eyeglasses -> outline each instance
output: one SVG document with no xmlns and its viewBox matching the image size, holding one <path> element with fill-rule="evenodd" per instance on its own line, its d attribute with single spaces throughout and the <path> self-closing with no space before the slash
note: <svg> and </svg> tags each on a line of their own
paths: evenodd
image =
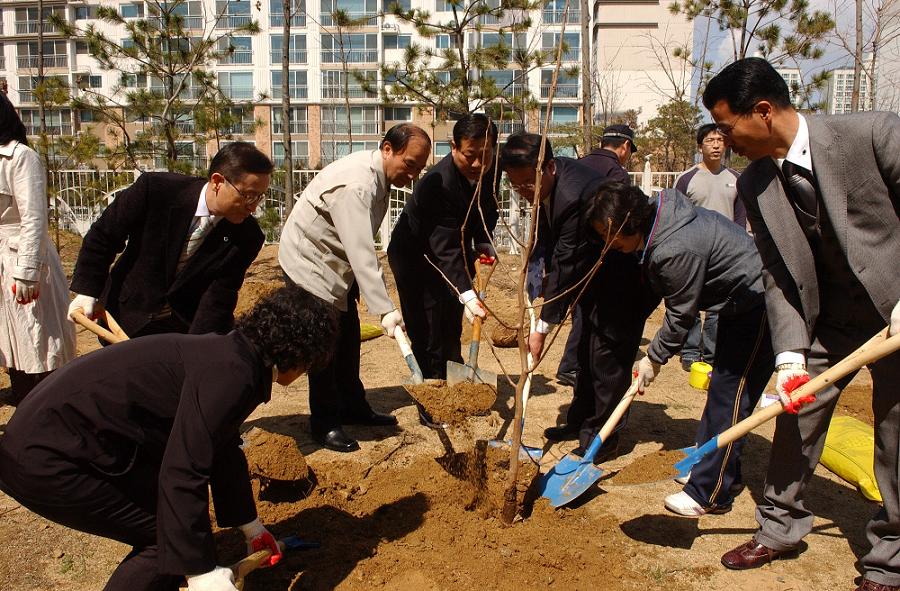
<svg viewBox="0 0 900 591">
<path fill-rule="evenodd" d="M 724 137 L 721 137 L 721 133 L 719 137 L 707 138 L 702 141 L 702 145 L 710 146 L 724 143 Z"/>
<path fill-rule="evenodd" d="M 237 188 L 230 180 L 223 176 L 225 180 L 239 195 L 244 201 L 247 206 L 254 206 L 259 204 L 266 196 L 266 192 L 262 192 L 258 194 L 246 193 Z"/>
<path fill-rule="evenodd" d="M 737 121 L 745 115 L 738 115 L 729 123 L 724 124 L 716 123 L 716 129 L 723 138 L 730 136 L 734 128 Z"/>
</svg>

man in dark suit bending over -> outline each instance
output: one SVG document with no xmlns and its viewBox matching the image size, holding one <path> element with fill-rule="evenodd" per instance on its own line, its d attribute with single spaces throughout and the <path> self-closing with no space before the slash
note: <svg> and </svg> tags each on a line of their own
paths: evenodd
<svg viewBox="0 0 900 591">
<path fill-rule="evenodd" d="M 223 147 L 211 161 L 208 179 L 164 172 L 142 174 L 132 186 L 119 193 L 86 235 L 76 265 L 70 289 L 77 294 L 70 306 L 69 313 L 80 307 L 88 317 L 99 317 L 105 308 L 117 319 L 126 333 L 133 337 L 168 332 L 200 334 L 211 332 L 224 333 L 231 329 L 237 296 L 247 269 L 262 247 L 264 236 L 252 214 L 268 190 L 273 163 L 250 143 L 234 142 Z M 110 271 L 110 266 L 121 251 L 120 256 Z"/>
</svg>

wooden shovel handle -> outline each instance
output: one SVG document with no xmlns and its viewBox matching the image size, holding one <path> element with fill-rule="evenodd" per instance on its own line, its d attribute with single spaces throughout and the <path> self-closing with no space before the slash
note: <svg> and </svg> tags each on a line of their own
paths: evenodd
<svg viewBox="0 0 900 591">
<path fill-rule="evenodd" d="M 624 395 L 600 430 L 599 435 L 602 441 L 607 441 L 609 437 L 624 415 L 637 394 L 639 389 L 638 384 L 640 383 L 635 378 L 631 386 Z"/>
<path fill-rule="evenodd" d="M 71 316 L 74 321 L 110 343 L 118 343 L 129 339 L 129 338 L 109 313 L 105 312 L 107 322 L 116 333 L 106 329 L 87 317 L 80 307 L 71 313 Z"/>
<path fill-rule="evenodd" d="M 251 572 L 259 568 L 272 554 L 271 550 L 267 549 L 262 549 L 251 554 L 243 558 L 230 566 L 235 578 L 235 586 L 239 589 L 243 589 L 243 579 Z M 278 544 L 282 554 L 286 549 L 285 543 L 279 539 Z"/>
<path fill-rule="evenodd" d="M 884 329 L 878 333 L 852 353 L 830 368 L 795 390 L 789 395 L 793 401 L 817 392 L 829 385 L 866 365 L 874 362 L 890 354 L 900 350 L 900 334 L 888 338 L 887 334 L 889 329 Z M 772 404 L 748 417 L 719 435 L 717 447 L 721 448 L 738 439 L 762 424 L 782 413 L 784 409 L 780 403 Z"/>
</svg>

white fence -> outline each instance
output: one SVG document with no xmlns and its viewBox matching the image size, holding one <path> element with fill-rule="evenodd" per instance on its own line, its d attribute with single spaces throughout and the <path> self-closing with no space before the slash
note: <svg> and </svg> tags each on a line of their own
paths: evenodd
<svg viewBox="0 0 900 591">
<path fill-rule="evenodd" d="M 60 227 L 84 236 L 89 228 L 119 191 L 131 185 L 142 171 L 120 171 L 66 170 L 53 173 L 52 184 L 56 191 L 55 206 L 58 210 Z M 524 235 L 530 224 L 530 209 L 522 204 L 504 180 L 499 198 L 501 220 L 495 232 L 495 241 L 498 246 L 506 248 L 514 247 L 506 227 L 518 235 Z M 266 235 L 267 242 L 274 243 L 278 242 L 285 215 L 284 171 L 275 171 L 267 197 L 260 205 L 255 214 Z M 404 188 L 396 188 L 391 190 L 389 210 L 376 237 L 376 244 L 381 248 L 385 248 L 391 231 L 412 191 Z M 654 191 L 673 186 L 678 173 L 670 172 L 653 172 L 646 170 L 642 172 L 630 173 L 634 184 Z M 295 170 L 293 174 L 295 199 L 316 174 L 317 170 Z"/>
</svg>

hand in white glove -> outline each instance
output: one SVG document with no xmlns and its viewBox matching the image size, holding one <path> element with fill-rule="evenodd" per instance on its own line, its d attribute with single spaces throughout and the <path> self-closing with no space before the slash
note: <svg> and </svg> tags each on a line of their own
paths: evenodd
<svg viewBox="0 0 900 591">
<path fill-rule="evenodd" d="M 38 281 L 32 281 L 18 278 L 14 278 L 14 282 L 12 290 L 18 304 L 27 304 L 39 298 L 40 286 Z"/>
<path fill-rule="evenodd" d="M 405 324 L 401 312 L 397 309 L 385 314 L 381 318 L 381 325 L 386 335 L 394 339 L 394 333 L 398 326 L 405 330 Z"/>
<path fill-rule="evenodd" d="M 899 300 L 893 309 L 891 314 L 890 321 L 889 336 L 894 336 L 900 333 L 900 302 Z"/>
<path fill-rule="evenodd" d="M 256 519 L 249 523 L 239 526 L 245 537 L 247 544 L 247 549 L 248 555 L 263 549 L 268 549 L 272 554 L 268 559 L 261 564 L 263 568 L 273 566 L 279 562 L 284 555 L 278 545 L 277 541 L 271 533 L 262 525 L 258 519 Z"/>
<path fill-rule="evenodd" d="M 218 566 L 211 571 L 203 574 L 195 575 L 188 575 L 186 578 L 189 591 L 239 591 L 234 582 L 234 575 L 230 568 Z"/>
<path fill-rule="evenodd" d="M 797 363 L 792 364 L 785 364 L 785 367 L 778 369 L 776 381 L 776 391 L 786 412 L 796 415 L 801 407 L 816 400 L 815 394 L 808 395 L 792 401 L 790 395 L 796 388 L 809 381 L 810 377 L 803 364 Z"/>
<path fill-rule="evenodd" d="M 473 323 L 476 316 L 483 319 L 487 317 L 487 312 L 481 301 L 476 297 L 469 300 L 465 303 L 465 317 L 468 322 Z"/>
<path fill-rule="evenodd" d="M 644 356 L 638 363 L 637 374 L 636 378 L 639 384 L 638 389 L 639 392 L 643 393 L 644 389 L 652 383 L 659 372 L 661 364 L 655 362 L 650 359 L 649 356 Z"/>
<path fill-rule="evenodd" d="M 80 308 L 87 317 L 93 320 L 97 318 L 102 312 L 102 307 L 99 303 L 98 299 L 93 297 L 79 294 L 76 294 L 75 298 L 71 302 L 68 309 L 68 316 L 71 320 L 73 312 Z"/>
</svg>

